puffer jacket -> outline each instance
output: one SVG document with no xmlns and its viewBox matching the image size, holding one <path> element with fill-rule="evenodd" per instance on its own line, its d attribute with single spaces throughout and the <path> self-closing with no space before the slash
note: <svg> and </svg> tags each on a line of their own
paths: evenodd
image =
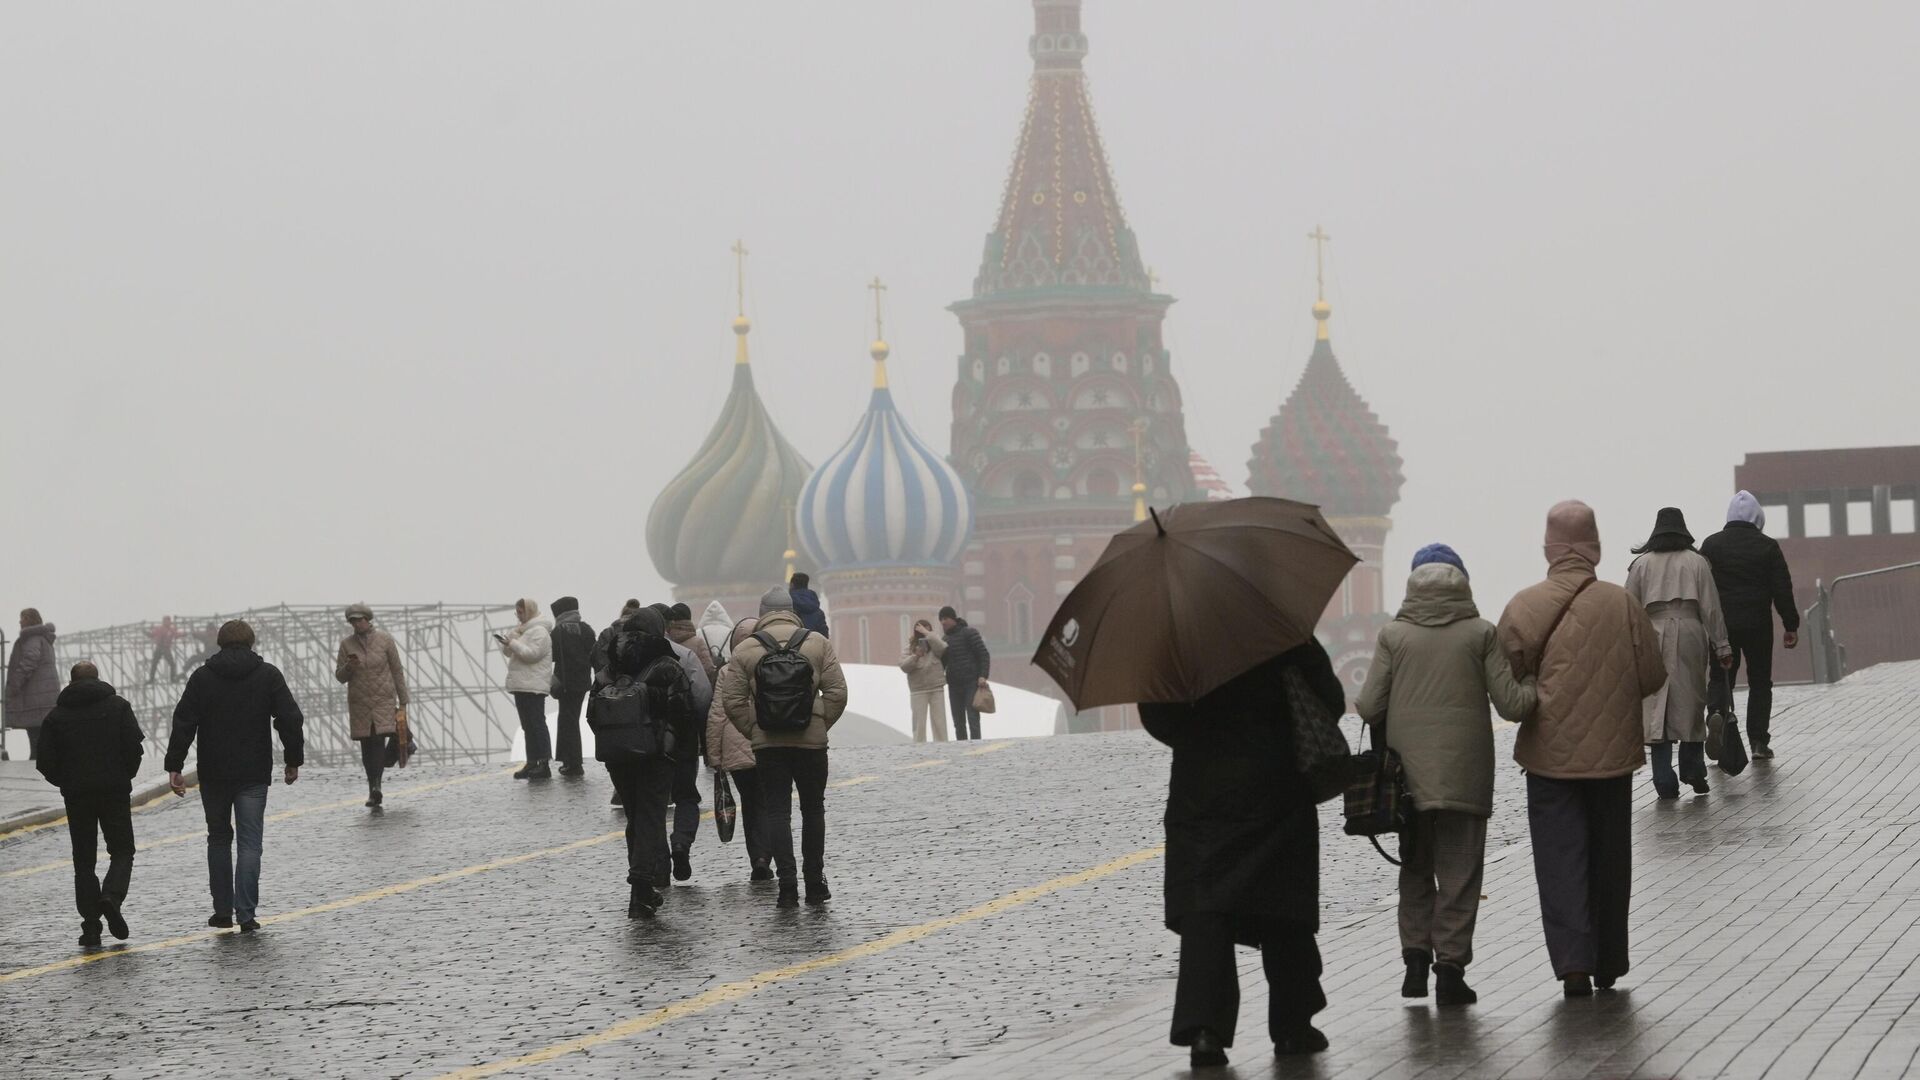
<svg viewBox="0 0 1920 1080">
<path fill-rule="evenodd" d="M 1518 678 L 1537 674 L 1538 702 L 1534 717 L 1522 726 L 1515 743 L 1514 759 L 1530 773 L 1557 779 L 1603 779 L 1631 774 L 1645 763 L 1642 729 L 1642 699 L 1664 686 L 1667 675 L 1654 629 L 1643 609 L 1622 587 L 1595 580 L 1594 564 L 1573 553 L 1552 562 L 1547 579 L 1518 593 L 1508 605 L 1498 627 L 1498 641 Z M 1563 609 L 1567 612 L 1554 629 L 1555 620 Z"/>
<path fill-rule="evenodd" d="M 826 750 L 828 746 L 828 732 L 847 707 L 847 684 L 829 638 L 811 633 L 797 648 L 814 669 L 816 694 L 811 723 L 801 732 L 768 733 L 756 723 L 754 674 L 767 648 L 751 636 L 740 642 L 722 673 L 718 697 L 722 702 L 729 722 L 742 734 L 749 737 L 756 752 L 770 746 Z M 784 645 L 802 626 L 799 615 L 790 610 L 774 611 L 758 621 L 757 631 L 766 633 L 777 643 Z"/>
<path fill-rule="evenodd" d="M 553 673 L 552 638 L 553 623 L 546 615 L 538 615 L 505 634 L 501 650 L 508 660 L 505 687 L 509 693 L 525 692 L 546 695 L 550 693 Z"/>
<path fill-rule="evenodd" d="M 1777 610 L 1784 630 L 1797 633 L 1801 616 L 1796 607 L 1792 576 L 1778 543 L 1755 525 L 1744 521 L 1730 521 L 1722 531 L 1706 538 L 1698 550 L 1710 563 L 1727 626 L 1734 631 L 1772 631 L 1772 612 Z"/>
<path fill-rule="evenodd" d="M 341 641 L 336 661 L 335 680 L 347 684 L 351 738 L 362 741 L 378 736 L 393 735 L 397 729 L 395 710 L 407 706 L 409 696 L 404 670 L 394 639 L 383 630 L 371 629 L 365 635 L 351 634 Z M 358 656 L 358 664 L 350 665 L 348 659 L 350 654 Z"/>
<path fill-rule="evenodd" d="M 1494 746 L 1488 698 L 1506 720 L 1523 721 L 1533 712 L 1537 699 L 1534 686 L 1516 679 L 1496 640 L 1495 627 L 1479 617 L 1467 575 L 1449 564 L 1428 564 L 1414 571 L 1408 582 L 1405 601 L 1395 620 L 1381 630 L 1369 674 L 1355 708 L 1369 724 L 1385 723 L 1387 745 L 1399 753 L 1416 809 L 1455 811 L 1482 817 L 1491 816 L 1494 791 Z"/>
<path fill-rule="evenodd" d="M 707 714 L 706 750 L 709 768 L 732 773 L 754 769 L 756 762 L 751 739 L 728 722 L 727 713 L 720 695 L 716 693 Z M 755 631 L 757 620 L 749 617 L 733 628 L 729 648 L 735 648 Z"/>
<path fill-rule="evenodd" d="M 54 651 L 56 633 L 54 624 L 43 623 L 22 629 L 13 647 L 7 670 L 4 726 L 11 728 L 38 729 L 61 693 L 61 679 Z"/>
</svg>

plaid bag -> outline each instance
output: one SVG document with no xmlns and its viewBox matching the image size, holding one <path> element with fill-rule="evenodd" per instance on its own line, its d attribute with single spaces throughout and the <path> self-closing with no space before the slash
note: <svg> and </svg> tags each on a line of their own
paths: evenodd
<svg viewBox="0 0 1920 1080">
<path fill-rule="evenodd" d="M 1302 674 L 1292 665 L 1284 669 L 1283 678 L 1291 721 L 1296 770 L 1306 782 L 1316 803 L 1325 802 L 1340 795 L 1348 783 L 1352 763 L 1351 750 L 1339 725 L 1339 719 L 1313 691 Z"/>
<path fill-rule="evenodd" d="M 1351 777 L 1345 789 L 1345 817 L 1344 832 L 1348 835 L 1367 836 L 1388 862 L 1399 865 L 1401 861 L 1387 854 L 1377 838 L 1382 835 L 1401 833 L 1406 826 L 1412 807 L 1400 758 L 1396 751 L 1379 744 L 1377 737 L 1374 746 L 1355 756 Z"/>
</svg>

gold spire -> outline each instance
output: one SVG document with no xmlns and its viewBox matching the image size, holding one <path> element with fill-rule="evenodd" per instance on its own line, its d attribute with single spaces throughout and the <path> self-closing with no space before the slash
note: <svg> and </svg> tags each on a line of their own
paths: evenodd
<svg viewBox="0 0 1920 1080">
<path fill-rule="evenodd" d="M 745 365 L 749 363 L 749 354 L 747 340 L 751 327 L 750 320 L 744 315 L 744 261 L 749 252 L 742 241 L 737 239 L 731 250 L 736 257 L 736 278 L 737 314 L 731 325 L 737 339 L 735 365 Z"/>
<path fill-rule="evenodd" d="M 884 328 L 882 306 L 882 293 L 888 288 L 877 275 L 866 287 L 874 293 L 876 333 L 869 352 L 875 363 L 873 388 L 880 389 L 887 388 L 888 384 L 885 363 L 890 354 L 890 347 L 884 339 Z"/>
<path fill-rule="evenodd" d="M 1147 486 L 1144 480 L 1142 439 L 1148 429 L 1148 420 L 1142 415 L 1130 427 L 1134 442 L 1134 482 L 1131 489 L 1134 498 L 1133 519 L 1136 523 L 1148 520 L 1148 509 L 1146 500 Z"/>
<path fill-rule="evenodd" d="M 787 546 L 783 554 L 785 562 L 785 578 L 791 580 L 796 571 L 797 550 L 795 540 L 795 502 L 787 499 L 783 504 L 787 528 Z"/>
<path fill-rule="evenodd" d="M 1311 310 L 1317 323 L 1316 340 L 1329 340 L 1328 321 L 1332 310 L 1325 297 L 1324 282 L 1324 246 L 1331 238 L 1318 223 L 1313 232 L 1308 234 L 1309 239 L 1314 241 L 1316 260 L 1316 301 Z"/>
</svg>

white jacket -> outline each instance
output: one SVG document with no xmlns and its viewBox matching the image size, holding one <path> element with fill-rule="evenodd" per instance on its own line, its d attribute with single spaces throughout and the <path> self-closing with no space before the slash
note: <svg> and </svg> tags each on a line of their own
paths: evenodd
<svg viewBox="0 0 1920 1080">
<path fill-rule="evenodd" d="M 508 692 L 526 692 L 546 695 L 551 692 L 553 667 L 551 632 L 554 625 L 550 618 L 542 614 L 503 635 L 506 639 L 501 649 L 507 660 L 508 669 L 505 685 Z"/>
</svg>

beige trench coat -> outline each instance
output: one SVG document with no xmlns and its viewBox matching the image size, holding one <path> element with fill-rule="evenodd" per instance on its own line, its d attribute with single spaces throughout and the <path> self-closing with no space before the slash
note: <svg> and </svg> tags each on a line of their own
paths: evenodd
<svg viewBox="0 0 1920 1080">
<path fill-rule="evenodd" d="M 1645 608 L 1657 634 L 1659 652 L 1668 675 L 1665 685 L 1642 702 L 1643 737 L 1648 744 L 1667 741 L 1702 742 L 1706 737 L 1705 709 L 1710 665 L 1729 651 L 1728 636 L 1710 563 L 1694 550 L 1648 552 L 1638 557 L 1630 568 L 1625 588 Z"/>
</svg>

